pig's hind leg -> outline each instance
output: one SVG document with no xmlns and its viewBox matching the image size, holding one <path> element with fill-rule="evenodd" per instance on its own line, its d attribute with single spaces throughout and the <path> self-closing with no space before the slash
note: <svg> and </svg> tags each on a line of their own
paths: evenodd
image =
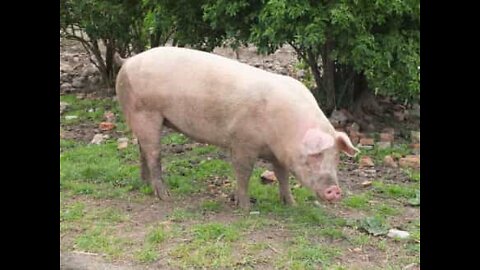
<svg viewBox="0 0 480 270">
<path fill-rule="evenodd" d="M 170 197 L 168 190 L 162 178 L 161 153 L 161 145 L 160 143 L 162 126 L 164 119 L 160 114 L 149 112 L 136 112 L 130 116 L 130 120 L 132 132 L 136 135 L 139 143 L 141 160 L 141 176 L 144 181 L 150 183 L 157 197 L 162 200 L 168 200 Z"/>
</svg>

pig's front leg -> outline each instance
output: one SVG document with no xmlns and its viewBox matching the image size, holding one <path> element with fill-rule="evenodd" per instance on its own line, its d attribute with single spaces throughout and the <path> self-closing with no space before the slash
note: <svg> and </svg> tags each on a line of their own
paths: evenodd
<svg viewBox="0 0 480 270">
<path fill-rule="evenodd" d="M 248 210 L 250 206 L 250 201 L 248 193 L 248 187 L 249 181 L 256 158 L 256 155 L 244 149 L 237 150 L 232 150 L 232 163 L 234 168 L 237 181 L 237 187 L 235 199 L 237 204 L 244 210 Z"/>
<path fill-rule="evenodd" d="M 284 204 L 289 205 L 294 205 L 295 201 L 291 193 L 291 191 L 289 187 L 288 175 L 289 175 L 287 168 L 276 161 L 275 161 L 273 162 L 272 162 L 274 171 L 279 183 L 279 187 L 280 199 Z"/>
</svg>

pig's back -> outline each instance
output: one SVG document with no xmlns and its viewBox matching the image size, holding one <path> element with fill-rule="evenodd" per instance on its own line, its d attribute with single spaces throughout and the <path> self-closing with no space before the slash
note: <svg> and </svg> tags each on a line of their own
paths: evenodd
<svg viewBox="0 0 480 270">
<path fill-rule="evenodd" d="M 234 137 L 257 137 L 268 121 L 268 107 L 272 104 L 282 105 L 284 111 L 293 110 L 295 106 L 312 106 L 312 97 L 309 91 L 300 83 L 292 78 L 271 73 L 221 56 L 189 49 L 172 47 L 159 47 L 142 53 L 128 60 L 125 64 L 131 85 L 131 90 L 138 99 L 140 109 L 159 111 L 172 126 L 197 140 L 219 145 L 227 146 L 229 141 Z"/>
</svg>

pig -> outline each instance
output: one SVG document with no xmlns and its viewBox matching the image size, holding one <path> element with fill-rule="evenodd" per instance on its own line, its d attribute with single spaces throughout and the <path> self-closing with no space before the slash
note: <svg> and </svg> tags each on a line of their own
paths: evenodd
<svg viewBox="0 0 480 270">
<path fill-rule="evenodd" d="M 311 92 L 299 81 L 287 76 L 271 73 L 225 57 L 193 49 L 172 47 L 157 47 L 125 59 L 116 54 L 115 58 L 120 68 L 116 81 L 116 93 L 127 124 L 138 140 L 141 163 L 141 178 L 151 185 L 159 200 L 170 200 L 170 194 L 162 177 L 160 145 L 162 127 L 165 126 L 182 133 L 196 141 L 215 145 L 229 151 L 237 182 L 234 200 L 240 208 L 248 210 L 250 206 L 248 191 L 249 179 L 257 157 L 272 162 L 274 174 L 278 177 L 280 201 L 287 205 L 296 203 L 289 187 L 288 177 L 291 172 L 300 184 L 311 189 L 319 199 L 328 202 L 337 202 L 342 196 L 337 176 L 337 167 L 340 151 L 353 158 L 359 151 L 344 132 L 337 132 L 322 111 Z"/>
</svg>

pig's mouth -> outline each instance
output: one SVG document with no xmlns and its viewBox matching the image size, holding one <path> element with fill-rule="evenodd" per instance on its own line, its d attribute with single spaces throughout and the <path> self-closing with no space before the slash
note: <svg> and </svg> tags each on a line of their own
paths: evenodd
<svg viewBox="0 0 480 270">
<path fill-rule="evenodd" d="M 342 191 L 339 186 L 333 185 L 321 191 L 316 192 L 317 197 L 323 201 L 331 203 L 334 203 L 340 201 L 342 196 Z"/>
</svg>

